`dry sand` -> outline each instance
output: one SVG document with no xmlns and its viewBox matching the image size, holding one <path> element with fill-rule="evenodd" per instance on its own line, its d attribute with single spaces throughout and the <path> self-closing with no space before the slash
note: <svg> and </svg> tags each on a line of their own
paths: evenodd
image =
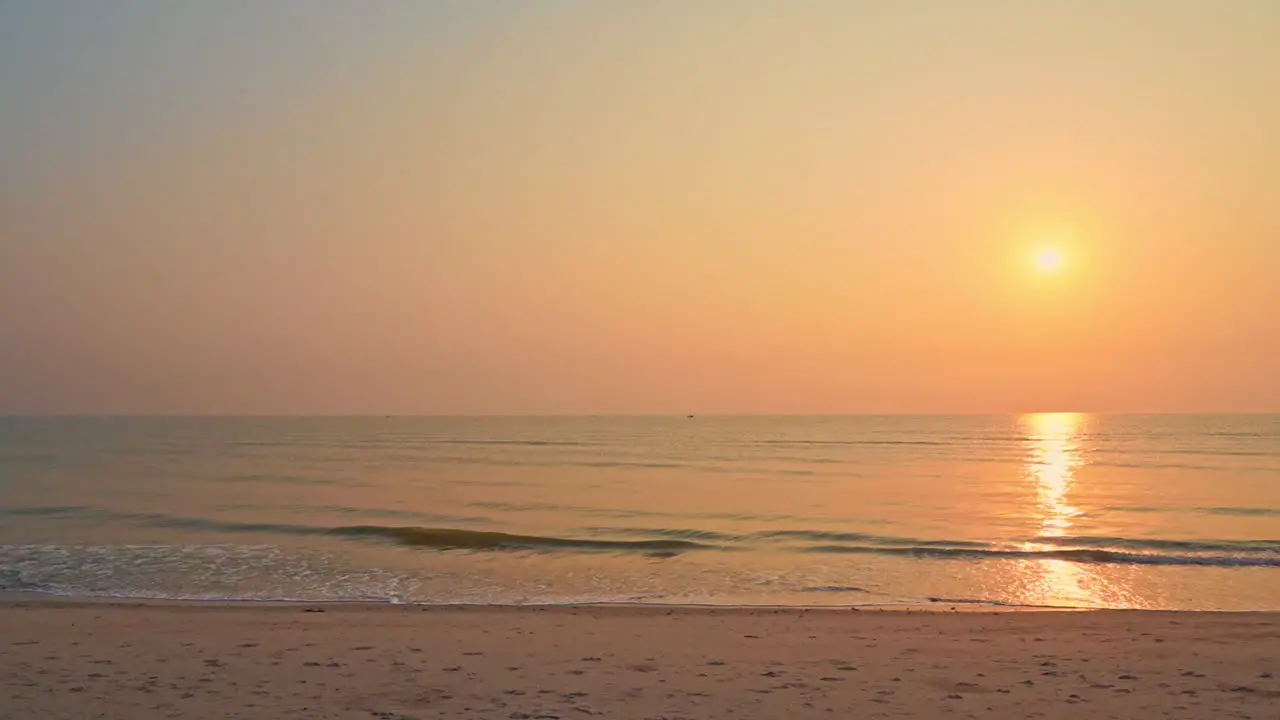
<svg viewBox="0 0 1280 720">
<path fill-rule="evenodd" d="M 440 608 L 341 606 L 254 606 L 90 603 L 42 600 L 0 603 L 0 718 L 545 718 L 933 718 L 1280 718 L 1280 615 L 1120 612 L 934 612 L 610 607 L 508 608 Z"/>
</svg>

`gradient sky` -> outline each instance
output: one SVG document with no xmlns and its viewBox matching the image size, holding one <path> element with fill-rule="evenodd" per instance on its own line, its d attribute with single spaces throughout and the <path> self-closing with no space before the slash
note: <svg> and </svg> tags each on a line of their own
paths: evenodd
<svg viewBox="0 0 1280 720">
<path fill-rule="evenodd" d="M 1280 410 L 1280 4 L 1271 0 L 824 0 L 440 0 L 419 2 L 310 0 L 0 0 L 0 413 L 777 413 Z M 1046 246 L 1063 253 L 1059 272 L 1038 272 L 1033 259 Z"/>
</svg>

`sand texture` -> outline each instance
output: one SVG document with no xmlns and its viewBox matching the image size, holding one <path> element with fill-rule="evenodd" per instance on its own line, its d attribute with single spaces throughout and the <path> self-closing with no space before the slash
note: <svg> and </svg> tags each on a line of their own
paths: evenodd
<svg viewBox="0 0 1280 720">
<path fill-rule="evenodd" d="M 594 607 L 568 608 L 465 608 L 165 605 L 25 601 L 0 604 L 0 718 L 356 718 L 380 720 L 407 718 L 585 719 L 590 718 L 1071 718 L 1280 718 L 1280 625 L 1275 614 L 1094 612 L 936 612 Z"/>
</svg>

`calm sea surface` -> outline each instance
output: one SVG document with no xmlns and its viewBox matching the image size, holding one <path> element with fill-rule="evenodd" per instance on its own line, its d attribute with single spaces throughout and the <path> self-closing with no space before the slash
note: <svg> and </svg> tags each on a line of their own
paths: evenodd
<svg viewBox="0 0 1280 720">
<path fill-rule="evenodd" d="M 598 602 L 842 605 L 936 601 L 1068 606 L 1185 609 L 1280 609 L 1280 416 L 1122 416 L 1038 415 L 995 417 L 392 418 L 244 419 L 0 418 L 0 589 L 79 595 L 207 599 L 364 600 L 421 603 L 535 603 Z"/>
</svg>

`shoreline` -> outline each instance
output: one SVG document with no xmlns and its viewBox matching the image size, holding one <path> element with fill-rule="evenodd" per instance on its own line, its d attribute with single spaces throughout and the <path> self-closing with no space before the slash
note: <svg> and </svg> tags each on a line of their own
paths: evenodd
<svg viewBox="0 0 1280 720">
<path fill-rule="evenodd" d="M 253 600 L 192 600 L 181 598 L 95 596 L 67 596 L 30 592 L 0 593 L 0 608 L 17 606 L 88 607 L 181 607 L 185 609 L 234 610 L 283 610 L 314 609 L 318 611 L 433 611 L 493 612 L 591 610 L 667 614 L 671 612 L 750 612 L 831 612 L 836 615 L 854 612 L 935 612 L 940 615 L 958 612 L 990 612 L 997 615 L 1006 612 L 1214 612 L 1218 614 L 1225 612 L 1277 612 L 1263 610 L 1251 611 L 1109 609 L 1105 607 L 1065 607 L 968 602 L 946 603 L 877 603 L 873 605 L 719 605 L 715 603 L 609 602 L 450 603 L 412 602 Z"/>
<path fill-rule="evenodd" d="M 956 599 L 932 599 L 918 602 L 793 605 L 779 604 L 677 603 L 623 601 L 496 603 L 404 602 L 361 600 L 302 600 L 214 598 L 176 598 L 104 595 L 64 595 L 37 591 L 14 590 L 0 592 L 0 608 L 29 605 L 52 605 L 70 607 L 165 607 L 271 609 L 294 609 L 310 607 L 339 610 L 371 610 L 394 609 L 428 611 L 438 610 L 499 611 L 582 609 L 696 612 L 706 611 L 729 612 L 825 612 L 834 613 L 867 612 L 873 613 L 894 612 L 951 614 L 956 613 L 1137 613 L 1179 615 L 1274 615 L 1280 619 L 1280 608 L 1237 610 L 1138 608 L 1027 605 Z"/>
<path fill-rule="evenodd" d="M 1084 613 L 1275 614 L 1280 616 L 1280 610 L 1188 610 L 1029 605 L 967 600 L 931 600 L 918 602 L 793 605 L 777 604 L 675 603 L 620 601 L 583 602 L 473 603 L 453 603 L 329 600 L 299 600 L 214 598 L 208 599 L 121 596 L 109 595 L 64 595 L 34 591 L 0 591 L 0 608 L 18 605 L 52 605 L 70 607 L 164 607 L 272 609 L 318 608 L 340 610 L 367 610 L 396 609 L 430 611 L 436 610 L 499 611 L 582 609 L 695 612 L 710 611 L 741 612 L 818 612 L 844 613 L 857 612 L 974 613 L 1038 613 L 1080 612 Z"/>
</svg>

